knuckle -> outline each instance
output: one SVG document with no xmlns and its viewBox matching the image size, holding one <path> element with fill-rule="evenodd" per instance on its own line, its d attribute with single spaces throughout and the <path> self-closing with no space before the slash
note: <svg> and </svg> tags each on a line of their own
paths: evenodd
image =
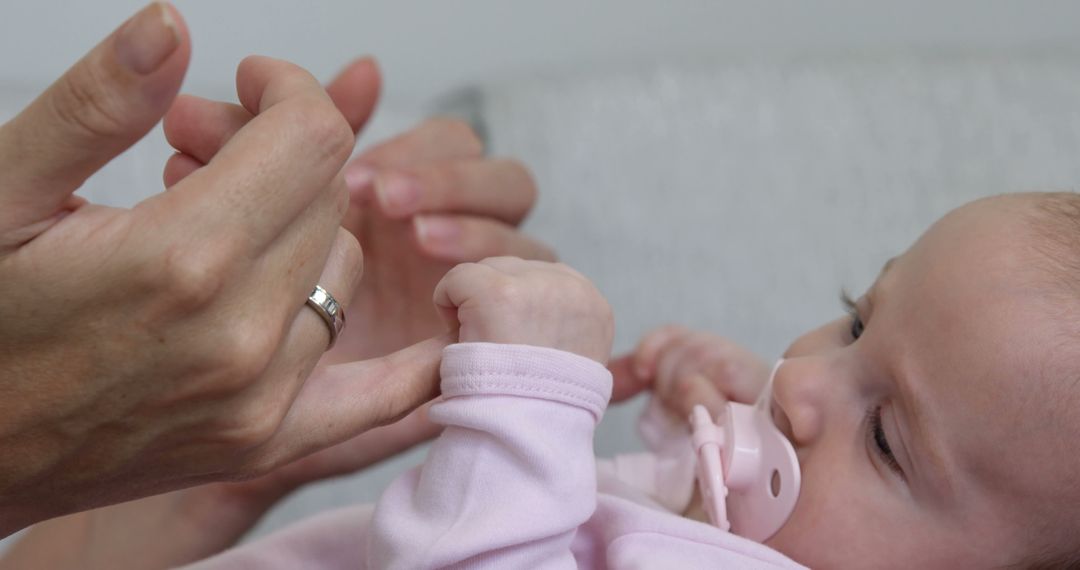
<svg viewBox="0 0 1080 570">
<path fill-rule="evenodd" d="M 321 156 L 325 157 L 327 161 L 345 163 L 351 154 L 354 146 L 353 133 L 345 118 L 332 104 L 328 98 L 310 96 L 297 98 L 287 109 L 289 124 L 298 125 L 302 130 L 305 140 L 313 144 Z"/>
<path fill-rule="evenodd" d="M 63 123 L 70 125 L 87 135 L 94 138 L 114 136 L 124 130 L 124 110 L 114 94 L 102 87 L 112 83 L 92 66 L 83 66 L 78 71 L 70 73 L 65 79 L 57 84 L 56 96 L 49 98 L 52 110 Z"/>
<path fill-rule="evenodd" d="M 344 280 L 350 291 L 338 293 L 344 299 L 351 298 L 351 292 L 360 281 L 364 270 L 364 255 L 363 250 L 357 238 L 351 232 L 339 227 L 336 250 L 343 268 Z"/>
<path fill-rule="evenodd" d="M 184 310 L 191 310 L 204 307 L 211 303 L 220 293 L 225 284 L 228 267 L 225 256 L 210 250 L 190 247 L 179 247 L 173 249 L 163 256 L 159 264 L 150 264 L 154 269 L 150 277 L 153 284 L 168 305 Z"/>
<path fill-rule="evenodd" d="M 280 414 L 274 413 L 267 413 L 259 406 L 250 406 L 235 415 L 230 421 L 221 426 L 216 438 L 226 449 L 239 451 L 253 448 L 265 443 L 274 435 L 278 428 Z M 261 462 L 257 461 L 253 464 L 249 464 L 245 470 L 255 469 Z"/>
<path fill-rule="evenodd" d="M 227 332 L 218 336 L 216 344 L 216 360 L 219 362 L 227 383 L 239 387 L 247 386 L 263 375 L 274 353 L 277 343 L 276 335 L 268 332 L 274 327 L 266 327 L 259 323 L 235 325 Z"/>
</svg>

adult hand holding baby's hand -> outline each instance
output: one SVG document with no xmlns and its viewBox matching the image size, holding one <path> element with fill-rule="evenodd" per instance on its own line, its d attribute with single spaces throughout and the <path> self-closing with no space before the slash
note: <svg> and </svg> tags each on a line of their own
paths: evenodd
<svg viewBox="0 0 1080 570">
<path fill-rule="evenodd" d="M 459 342 L 489 342 L 507 344 L 520 344 L 553 348 L 578 354 L 602 363 L 608 361 L 613 335 L 613 318 L 609 304 L 587 278 L 564 264 L 524 260 L 510 257 L 498 257 L 460 265 L 451 270 L 436 287 L 435 302 L 447 324 L 458 331 Z"/>
<path fill-rule="evenodd" d="M 749 350 L 721 336 L 674 325 L 670 325 L 653 330 L 644 337 L 632 352 L 613 361 L 609 367 L 613 373 L 615 385 L 613 399 L 618 400 L 627 398 L 645 389 L 650 389 L 666 408 L 681 417 L 688 417 L 695 405 L 702 404 L 715 415 L 728 400 L 752 404 L 769 378 L 769 365 Z"/>
</svg>

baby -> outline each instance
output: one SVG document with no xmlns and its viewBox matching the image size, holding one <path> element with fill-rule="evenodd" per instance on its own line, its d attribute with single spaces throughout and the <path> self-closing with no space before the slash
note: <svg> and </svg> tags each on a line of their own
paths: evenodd
<svg viewBox="0 0 1080 570">
<path fill-rule="evenodd" d="M 935 224 L 906 253 L 889 261 L 870 290 L 850 306 L 851 314 L 795 340 L 770 384 L 773 420 L 795 447 L 801 470 L 801 490 L 790 518 L 762 545 L 706 524 L 684 460 L 689 447 L 684 419 L 694 403 L 719 411 L 727 399 L 752 403 L 766 385 L 769 367 L 723 339 L 670 326 L 647 336 L 632 356 L 612 362 L 615 389 L 621 396 L 646 388 L 655 392 L 645 430 L 657 452 L 597 463 L 592 453 L 592 435 L 612 391 L 612 375 L 605 368 L 613 335 L 609 307 L 587 280 L 565 266 L 501 258 L 456 267 L 436 290 L 436 303 L 462 343 L 447 348 L 442 367 L 442 400 L 430 409 L 430 420 L 446 426 L 423 465 L 396 479 L 374 509 L 359 507 L 327 515 L 204 563 L 210 566 L 398 568 L 455 567 L 528 568 L 1041 568 L 1080 568 L 1080 442 L 1080 194 L 1021 194 L 985 199 L 961 207 Z"/>
</svg>

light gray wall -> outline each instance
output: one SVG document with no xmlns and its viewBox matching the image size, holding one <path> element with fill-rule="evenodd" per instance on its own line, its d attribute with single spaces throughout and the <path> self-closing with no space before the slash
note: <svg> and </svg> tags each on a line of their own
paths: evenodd
<svg viewBox="0 0 1080 570">
<path fill-rule="evenodd" d="M 385 63 L 389 94 L 395 100 L 418 99 L 480 79 L 509 74 L 526 74 L 533 68 L 645 59 L 676 55 L 719 55 L 739 52 L 919 48 L 978 49 L 1080 44 L 1080 3 L 1068 0 L 1016 1 L 986 0 L 833 1 L 689 0 L 549 0 L 528 2 L 501 0 L 439 1 L 353 1 L 179 0 L 177 4 L 191 26 L 195 48 L 190 84 L 228 90 L 237 61 L 246 54 L 261 53 L 295 60 L 324 78 L 351 56 L 374 53 Z M 140 0 L 5 0 L 0 9 L 0 78 L 47 82 L 144 2 Z"/>
</svg>

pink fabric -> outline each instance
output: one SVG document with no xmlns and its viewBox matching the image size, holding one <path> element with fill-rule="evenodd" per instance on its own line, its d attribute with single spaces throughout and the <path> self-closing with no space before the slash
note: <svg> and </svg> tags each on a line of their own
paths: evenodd
<svg viewBox="0 0 1080 570">
<path fill-rule="evenodd" d="M 598 465 L 592 451 L 593 433 L 610 397 L 611 377 L 607 370 L 595 362 L 573 354 L 538 347 L 469 343 L 447 347 L 442 364 L 443 401 L 430 408 L 430 419 L 445 426 L 423 465 L 402 475 L 385 491 L 375 509 L 355 507 L 321 516 L 197 564 L 194 568 L 532 568 L 803 568 L 774 550 L 670 512 L 685 506 L 690 496 L 676 427 L 648 443 L 663 441 L 677 450 L 667 454 L 623 456 Z"/>
</svg>

